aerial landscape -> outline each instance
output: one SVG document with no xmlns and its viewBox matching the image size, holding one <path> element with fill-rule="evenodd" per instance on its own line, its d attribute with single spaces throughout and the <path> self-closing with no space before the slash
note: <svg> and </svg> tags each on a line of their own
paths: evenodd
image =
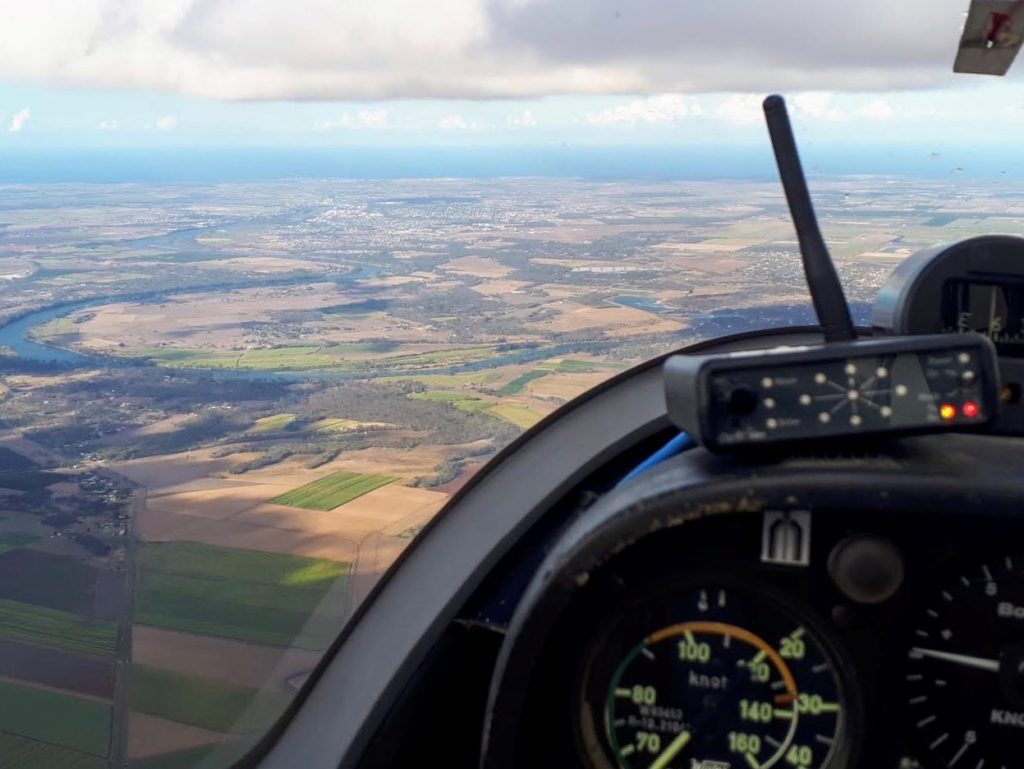
<svg viewBox="0 0 1024 769">
<path fill-rule="evenodd" d="M 792 228 L 781 192 L 775 182 L 502 178 L 498 179 L 312 180 L 228 183 L 24 184 L 0 186 L 0 750 L 12 767 L 193 767 L 207 753 L 223 763 L 245 751 L 284 710 L 359 602 L 432 516 L 496 452 L 571 399 L 636 364 L 698 340 L 757 328 L 813 322 Z M 812 183 L 823 228 L 860 324 L 882 282 L 903 259 L 922 247 L 981 233 L 1024 233 L 1024 190 L 950 178 L 819 177 Z"/>
</svg>

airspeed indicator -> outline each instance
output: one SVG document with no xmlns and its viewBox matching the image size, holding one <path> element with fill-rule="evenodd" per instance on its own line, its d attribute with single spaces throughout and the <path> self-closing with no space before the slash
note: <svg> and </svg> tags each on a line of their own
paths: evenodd
<svg viewBox="0 0 1024 769">
<path fill-rule="evenodd" d="M 827 766 L 844 734 L 844 710 L 840 684 L 829 654 L 809 625 L 763 597 L 715 586 L 696 589 L 674 601 L 673 613 L 680 621 L 654 628 L 640 638 L 609 671 L 604 708 L 601 714 L 609 755 L 620 769 L 689 769 L 693 766 L 816 769 Z M 618 632 L 631 631 L 628 622 Z"/>
</svg>

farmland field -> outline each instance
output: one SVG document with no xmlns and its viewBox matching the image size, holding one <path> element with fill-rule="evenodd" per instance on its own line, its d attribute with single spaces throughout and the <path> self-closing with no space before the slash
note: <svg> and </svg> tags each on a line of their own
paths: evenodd
<svg viewBox="0 0 1024 769">
<path fill-rule="evenodd" d="M 612 362 L 596 361 L 586 361 L 570 359 L 564 359 L 556 362 L 551 362 L 541 363 L 538 368 L 560 373 L 589 373 L 597 371 L 619 371 L 625 367 L 620 364 Z"/>
<path fill-rule="evenodd" d="M 257 419 L 249 430 L 252 432 L 272 432 L 282 430 L 291 425 L 295 420 L 295 414 L 283 413 Z"/>
<path fill-rule="evenodd" d="M 312 423 L 308 426 L 315 431 L 344 431 L 362 429 L 378 429 L 388 427 L 388 424 L 379 422 L 360 422 L 355 420 L 340 418 L 323 418 Z"/>
<path fill-rule="evenodd" d="M 80 562 L 73 557 L 30 550 L 8 548 L 6 553 L 0 546 L 0 598 L 24 602 L 62 611 L 70 611 L 89 616 L 93 614 L 97 581 L 99 570 Z"/>
<path fill-rule="evenodd" d="M 0 732 L 0 751 L 5 769 L 106 769 L 107 763 L 105 759 L 20 736 Z"/>
<path fill-rule="evenodd" d="M 521 428 L 529 428 L 542 419 L 543 415 L 535 411 L 528 407 L 514 404 L 501 404 L 488 410 L 488 413 L 493 414 Z"/>
<path fill-rule="evenodd" d="M 490 401 L 483 400 L 468 393 L 442 390 L 443 391 L 430 391 L 411 393 L 410 397 L 415 400 L 423 400 L 445 402 L 449 403 L 460 410 L 469 412 L 489 410 L 494 404 Z"/>
<path fill-rule="evenodd" d="M 0 447 L 0 472 L 9 472 L 26 471 L 36 469 L 38 466 L 34 461 L 6 447 Z"/>
<path fill-rule="evenodd" d="M 26 533 L 16 532 L 10 532 L 5 534 L 0 535 L 0 554 L 16 548 L 21 547 L 38 539 L 38 536 Z"/>
<path fill-rule="evenodd" d="M 298 556 L 211 546 L 183 542 L 146 544 L 138 553 L 139 582 L 136 621 L 141 624 L 271 645 L 321 649 L 329 643 L 345 610 L 342 591 L 334 591 L 329 605 L 322 605 L 329 588 L 347 577 L 349 567 L 347 563 Z"/>
<path fill-rule="evenodd" d="M 290 697 L 286 694 L 202 679 L 135 663 L 132 668 L 131 703 L 134 710 L 178 722 L 222 732 L 249 733 L 266 729 L 286 707 Z"/>
<path fill-rule="evenodd" d="M 97 756 L 107 756 L 111 721 L 111 706 L 107 703 L 61 694 L 52 691 L 0 681 L 0 731 L 28 737 Z"/>
<path fill-rule="evenodd" d="M 38 491 L 50 485 L 66 479 L 66 476 L 51 472 L 37 471 L 0 471 L 0 488 L 10 489 L 20 491 Z"/>
<path fill-rule="evenodd" d="M 108 657 L 115 656 L 117 629 L 115 623 L 85 618 L 75 614 L 8 600 L 0 599 L 0 636 L 15 640 L 89 654 Z"/>
<path fill-rule="evenodd" d="M 493 346 L 473 346 L 394 355 L 383 355 L 366 360 L 352 359 L 350 345 L 328 345 L 316 346 L 290 345 L 263 349 L 232 350 L 179 348 L 139 348 L 118 354 L 146 360 L 156 365 L 189 368 L 292 371 L 323 370 L 376 370 L 435 367 L 467 363 L 486 359 L 497 353 Z"/>
<path fill-rule="evenodd" d="M 95 656 L 87 656 L 49 647 L 4 638 L 0 638 L 0 679 L 27 682 L 67 692 L 106 699 L 112 698 L 115 692 L 114 661 Z"/>
<path fill-rule="evenodd" d="M 362 474 L 356 473 L 336 472 L 274 498 L 271 503 L 313 510 L 330 511 L 373 490 L 399 480 L 396 476 Z"/>
<path fill-rule="evenodd" d="M 524 373 L 498 390 L 498 394 L 505 396 L 518 394 L 533 380 L 549 375 L 550 371 L 537 370 Z"/>
</svg>

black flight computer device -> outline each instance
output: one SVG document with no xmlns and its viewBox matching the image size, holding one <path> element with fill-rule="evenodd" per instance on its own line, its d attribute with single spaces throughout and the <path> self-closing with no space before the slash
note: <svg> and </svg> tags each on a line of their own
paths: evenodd
<svg viewBox="0 0 1024 769">
<path fill-rule="evenodd" d="M 1002 395 L 996 345 L 1012 345 L 1012 339 L 982 332 L 976 317 L 995 318 L 1004 335 L 1021 331 L 1015 327 L 1017 303 L 1024 309 L 1024 293 L 992 292 L 984 281 L 967 282 L 959 275 L 935 291 L 945 314 L 956 318 L 943 326 L 915 332 L 891 324 L 878 332 L 902 335 L 861 339 L 854 327 L 846 299 L 817 222 L 783 99 L 774 95 L 765 100 L 765 114 L 783 186 L 796 229 L 806 278 L 826 344 L 707 356 L 674 355 L 664 365 L 666 401 L 671 422 L 711 451 L 733 451 L 792 442 L 884 434 L 906 434 L 987 428 L 998 417 Z M 889 287 L 888 294 L 906 294 Z M 903 277 L 901 287 L 912 282 Z M 886 317 L 900 314 L 890 309 Z M 921 269 L 919 261 L 909 267 Z"/>
</svg>

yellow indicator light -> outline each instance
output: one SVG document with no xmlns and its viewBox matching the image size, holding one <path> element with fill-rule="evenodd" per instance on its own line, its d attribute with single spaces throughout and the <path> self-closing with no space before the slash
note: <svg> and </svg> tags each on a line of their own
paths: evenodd
<svg viewBox="0 0 1024 769">
<path fill-rule="evenodd" d="M 955 406 L 947 403 L 940 406 L 939 413 L 942 420 L 947 421 L 954 419 L 957 414 L 957 410 Z"/>
</svg>

